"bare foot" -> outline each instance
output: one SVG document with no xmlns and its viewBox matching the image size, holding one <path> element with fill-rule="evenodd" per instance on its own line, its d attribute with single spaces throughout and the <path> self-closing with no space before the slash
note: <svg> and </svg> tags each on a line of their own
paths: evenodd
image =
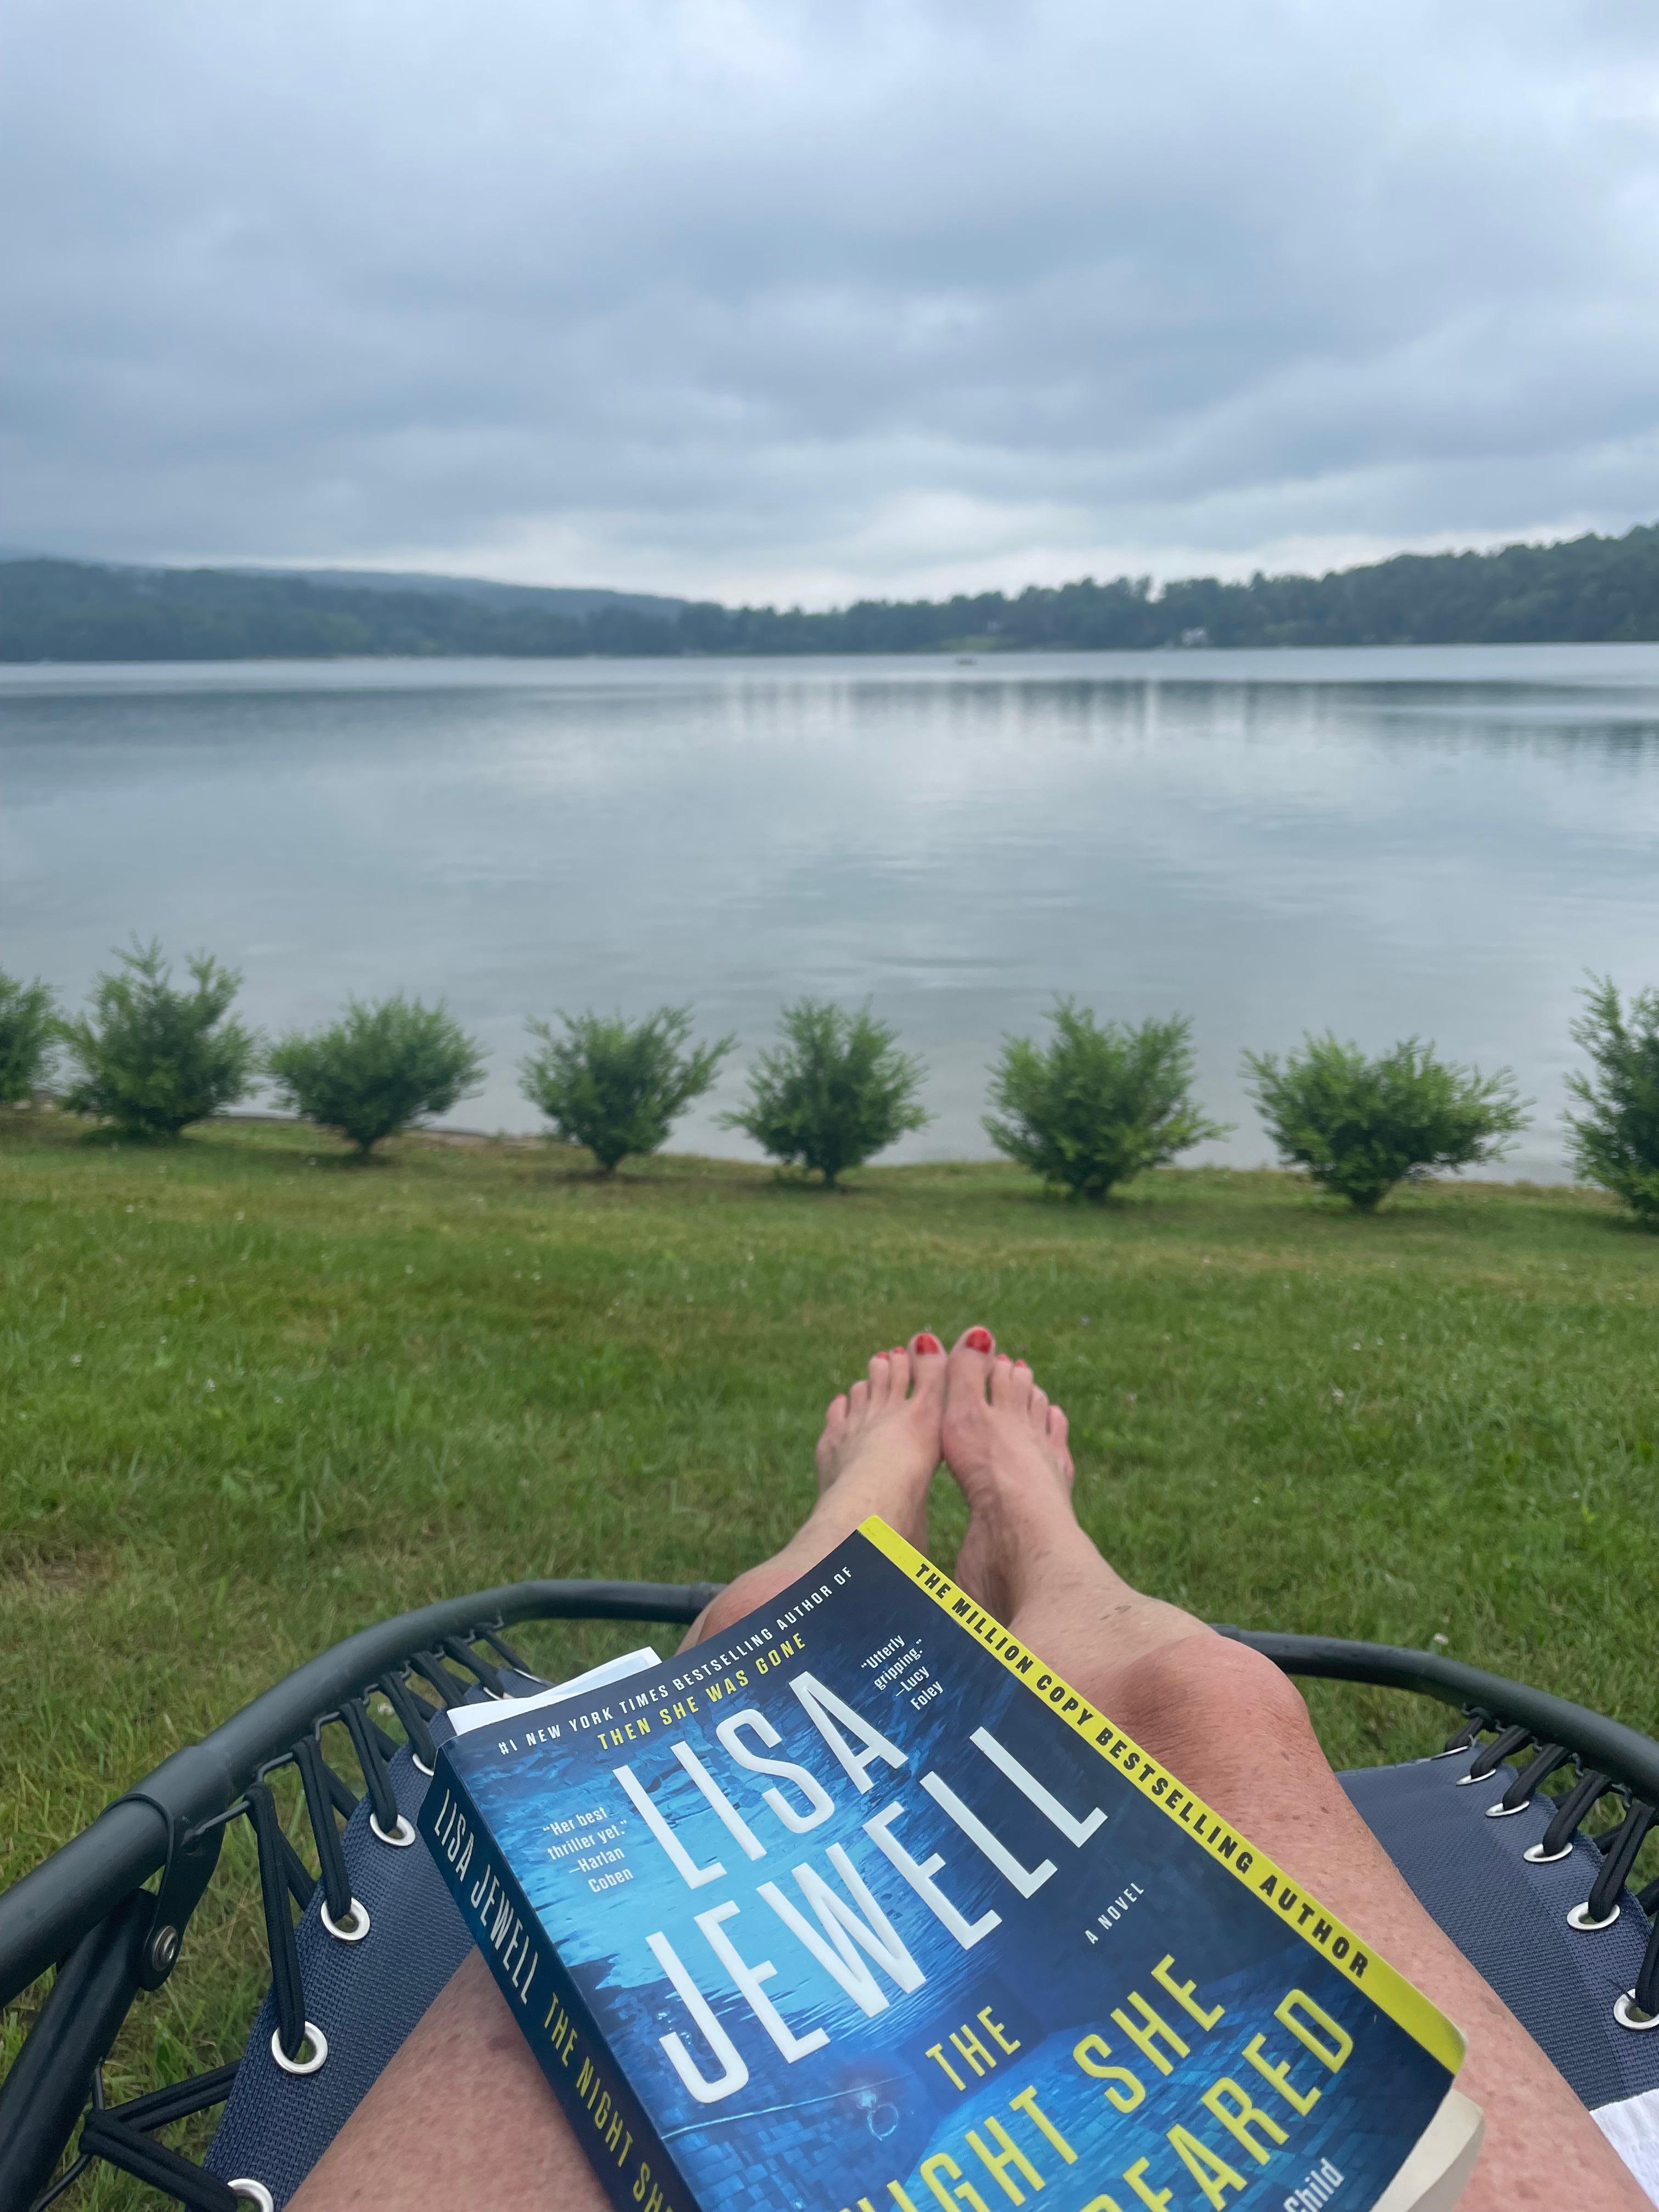
<svg viewBox="0 0 1659 2212">
<path fill-rule="evenodd" d="M 1017 1609 L 1036 1562 L 1073 1537 L 1081 1539 L 1070 1502 L 1074 1469 L 1067 1445 L 1067 1418 L 1036 1385 L 1029 1364 L 995 1352 L 992 1333 L 981 1326 L 964 1332 L 949 1357 L 941 1449 L 970 1507 L 970 1522 L 958 1556 L 955 1579 L 1005 1622 Z"/>
<path fill-rule="evenodd" d="M 924 1553 L 927 1548 L 927 1499 L 941 1455 L 940 1432 L 945 1391 L 946 1358 L 938 1338 L 921 1331 L 905 1346 L 873 1356 L 866 1376 L 830 1402 L 817 1450 L 818 1499 L 804 1525 L 775 1557 L 738 1577 L 706 1609 L 686 1638 L 688 1645 L 718 1633 L 807 1572 L 870 1515 L 879 1515 Z"/>
<path fill-rule="evenodd" d="M 1177 1640 L 1210 1631 L 1180 1608 L 1138 1594 L 1104 1561 L 1076 1520 L 1072 1497 L 1073 1474 L 1066 1416 L 1037 1385 L 1028 1364 L 997 1353 L 988 1329 L 966 1331 L 950 1354 L 941 1449 L 970 1506 L 970 1518 L 956 1568 L 956 1579 L 1005 1624 L 1013 1622 L 1040 1586 L 1048 1606 L 1062 1590 L 1080 1617 L 1093 1618 L 1103 1659 L 1121 1667 Z"/>
<path fill-rule="evenodd" d="M 806 1527 L 827 1513 L 839 1534 L 845 1534 L 869 1513 L 878 1513 L 921 1550 L 927 1547 L 927 1493 L 940 1459 L 946 1364 L 941 1343 L 924 1331 L 902 1347 L 872 1357 L 867 1376 L 830 1402 L 816 1452 L 820 1504 Z"/>
</svg>

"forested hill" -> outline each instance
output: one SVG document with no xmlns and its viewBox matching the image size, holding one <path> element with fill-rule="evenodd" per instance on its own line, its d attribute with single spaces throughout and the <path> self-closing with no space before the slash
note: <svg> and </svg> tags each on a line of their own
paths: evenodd
<svg viewBox="0 0 1659 2212">
<path fill-rule="evenodd" d="M 375 574 L 356 582 L 341 571 L 306 574 L 258 570 L 143 568 L 34 558 L 0 559 L 0 661 L 137 661 L 381 655 L 565 655 L 662 652 L 685 602 L 616 592 L 507 586 L 471 580 Z"/>
<path fill-rule="evenodd" d="M 1659 640 L 1659 526 L 1544 546 L 1514 545 L 1490 554 L 1408 555 L 1322 577 L 1256 575 L 1243 584 L 1195 578 L 1163 586 L 1128 578 L 915 602 L 863 601 L 826 613 L 690 604 L 635 595 L 484 585 L 471 580 L 228 570 L 142 569 L 44 559 L 0 559 L 0 660 L 158 660 L 353 655 L 805 653 L 1618 641 Z"/>
</svg>

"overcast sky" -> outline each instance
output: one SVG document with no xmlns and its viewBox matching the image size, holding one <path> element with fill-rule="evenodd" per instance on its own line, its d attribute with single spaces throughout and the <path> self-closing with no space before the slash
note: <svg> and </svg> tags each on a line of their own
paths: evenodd
<svg viewBox="0 0 1659 2212">
<path fill-rule="evenodd" d="M 0 544 L 94 556 L 392 565 L 807 604 L 1114 573 L 1328 566 L 1402 547 L 1477 544 L 1659 520 L 1659 18 L 1650 0 L 9 0 L 0 21 L 0 155 L 5 352 L 0 373 Z"/>
</svg>

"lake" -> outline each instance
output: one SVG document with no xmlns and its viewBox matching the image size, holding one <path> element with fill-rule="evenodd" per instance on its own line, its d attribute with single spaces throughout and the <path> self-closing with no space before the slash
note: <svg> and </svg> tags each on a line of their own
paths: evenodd
<svg viewBox="0 0 1659 2212">
<path fill-rule="evenodd" d="M 933 1126 L 892 1158 L 982 1155 L 985 1073 L 1004 1032 L 1032 1030 L 1056 991 L 1128 1019 L 1177 1011 L 1193 1018 L 1201 1098 L 1236 1133 L 1189 1158 L 1260 1164 L 1269 1149 L 1238 1078 L 1241 1048 L 1282 1048 L 1328 1025 L 1375 1048 L 1412 1032 L 1486 1068 L 1510 1065 L 1538 1107 L 1506 1174 L 1560 1178 L 1563 1074 L 1577 1059 L 1567 1033 L 1586 970 L 1610 971 L 1623 988 L 1659 980 L 1659 646 L 1601 646 L 879 659 L 255 664 L 0 669 L 0 967 L 50 979 L 76 1001 L 114 944 L 158 934 L 172 954 L 205 946 L 245 971 L 245 1012 L 267 1030 L 319 1019 L 349 994 L 441 993 L 491 1053 L 489 1087 L 450 1119 L 487 1130 L 536 1125 L 515 1085 L 526 1013 L 692 1001 L 702 1032 L 738 1031 L 744 1055 L 767 1041 L 780 1001 L 804 992 L 872 1002 L 927 1060 Z M 676 1137 L 683 1148 L 744 1152 L 713 1119 L 742 1089 L 735 1066 Z"/>
</svg>

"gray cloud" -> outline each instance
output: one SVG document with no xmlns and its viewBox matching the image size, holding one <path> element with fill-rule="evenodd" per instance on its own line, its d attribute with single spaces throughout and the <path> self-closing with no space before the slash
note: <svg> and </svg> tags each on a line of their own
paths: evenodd
<svg viewBox="0 0 1659 2212">
<path fill-rule="evenodd" d="M 1104 571 L 1342 559 L 1406 543 L 1471 542 L 1659 514 L 1659 35 L 1638 3 L 1275 0 L 1138 11 L 1074 0 L 611 0 L 600 9 L 563 0 L 13 0 L 0 53 L 0 195 L 10 349 L 0 377 L 0 540 L 120 557 L 410 561 L 537 579 L 812 599 Z"/>
</svg>

